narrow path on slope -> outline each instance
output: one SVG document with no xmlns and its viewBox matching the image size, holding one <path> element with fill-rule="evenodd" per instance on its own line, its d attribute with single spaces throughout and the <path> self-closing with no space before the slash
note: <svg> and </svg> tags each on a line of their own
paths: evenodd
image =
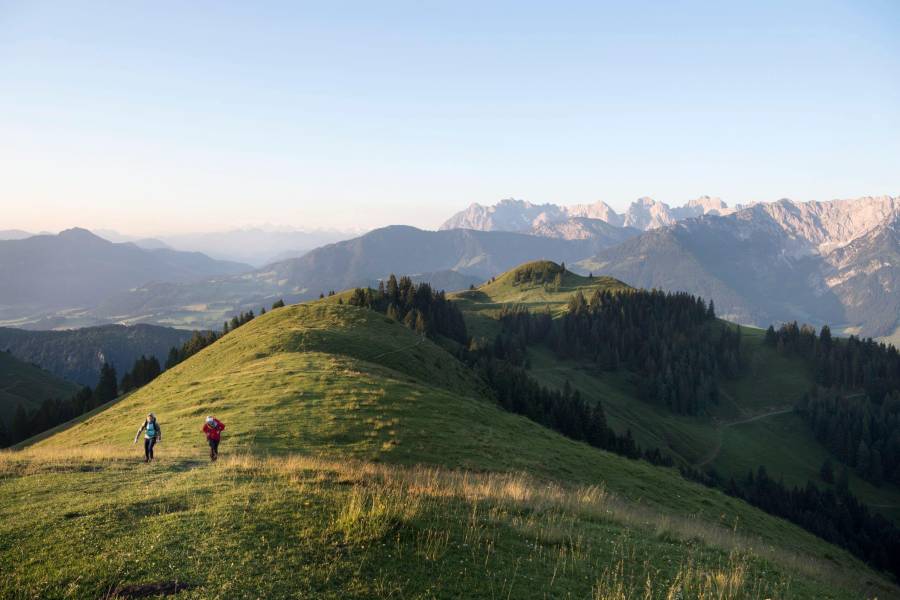
<svg viewBox="0 0 900 600">
<path fill-rule="evenodd" d="M 694 467 L 701 467 L 706 465 L 713 461 L 718 455 L 721 449 L 723 438 L 723 433 L 726 428 L 759 420 L 773 416 L 792 412 L 794 408 L 790 407 L 775 410 L 750 417 L 724 423 L 717 427 L 717 440 L 716 444 L 709 454 L 701 461 L 693 464 Z"/>
<path fill-rule="evenodd" d="M 394 350 L 387 351 L 367 359 L 370 362 L 384 357 L 389 355 L 406 351 L 417 347 L 421 345 L 425 340 L 425 336 L 423 334 L 416 343 L 411 345 L 402 347 Z"/>
</svg>

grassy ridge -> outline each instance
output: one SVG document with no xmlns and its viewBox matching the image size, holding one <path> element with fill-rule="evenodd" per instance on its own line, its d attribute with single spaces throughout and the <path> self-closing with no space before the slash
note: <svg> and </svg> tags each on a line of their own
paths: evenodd
<svg viewBox="0 0 900 600">
<path fill-rule="evenodd" d="M 547 261 L 535 261 L 521 266 L 497 277 L 473 290 L 450 294 L 464 312 L 470 335 L 477 337 L 482 336 L 492 338 L 500 331 L 496 318 L 504 304 L 511 304 L 525 306 L 534 311 L 549 309 L 555 314 L 560 314 L 573 294 L 580 291 L 588 298 L 598 289 L 614 291 L 628 291 L 631 287 L 613 278 L 600 276 L 594 277 L 586 277 L 567 271 L 563 274 L 561 284 L 557 286 L 551 283 L 515 282 L 515 275 L 517 271 L 528 269 L 540 270 L 544 266 L 557 266 Z"/>
<path fill-rule="evenodd" d="M 367 310 L 327 301 L 276 309 L 252 321 L 109 408 L 18 453 L 4 454 L 0 483 L 0 565 L 14 574 L 13 584 L 39 595 L 71 586 L 74 595 L 167 578 L 197 585 L 187 596 L 208 597 L 219 583 L 236 596 L 248 586 L 279 596 L 293 584 L 309 597 L 454 596 L 480 593 L 484 597 L 606 597 L 619 589 L 637 591 L 650 577 L 659 597 L 685 578 L 710 598 L 712 581 L 741 581 L 726 597 L 801 597 L 856 597 L 875 588 L 883 598 L 897 591 L 850 555 L 797 528 L 716 491 L 685 481 L 675 471 L 629 460 L 572 441 L 482 399 L 477 381 L 448 353 L 399 324 Z M 439 486 L 426 493 L 414 472 L 431 467 L 463 481 L 528 476 L 512 500 L 491 500 Z M 129 443 L 142 417 L 150 409 L 159 414 L 165 435 L 157 464 L 144 466 Z M 228 424 L 222 451 L 234 461 L 207 465 L 199 426 L 210 411 Z M 550 486 L 572 502 L 601 489 L 604 502 L 570 510 L 536 508 L 518 501 Z M 99 548 L 99 562 L 78 557 L 79 547 Z M 346 474 L 352 459 L 368 463 L 354 476 Z M 385 479 L 409 481 L 377 492 Z M 145 562 L 140 550 L 149 544 L 153 559 Z M 480 530 L 489 532 L 484 543 L 473 541 Z"/>
</svg>

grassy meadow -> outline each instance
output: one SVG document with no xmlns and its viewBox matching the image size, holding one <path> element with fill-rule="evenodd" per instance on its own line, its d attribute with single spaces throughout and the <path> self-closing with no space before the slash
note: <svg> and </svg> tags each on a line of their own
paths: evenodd
<svg viewBox="0 0 900 600">
<path fill-rule="evenodd" d="M 379 314 L 328 300 L 277 309 L 249 322 L 132 394 L 0 457 L 0 598 L 115 598 L 176 596 L 180 598 L 537 598 L 640 599 L 900 598 L 896 585 L 839 548 L 729 496 L 683 479 L 677 471 L 623 458 L 574 441 L 502 409 L 483 397 L 480 381 L 440 345 Z M 644 418 L 648 436 L 667 432 L 627 394 L 627 381 L 601 377 L 596 396 L 608 404 L 612 423 Z M 132 439 L 145 413 L 157 413 L 164 433 L 155 462 L 146 465 Z M 219 462 L 209 463 L 200 426 L 210 412 L 226 423 Z M 590 372 L 536 355 L 535 376 L 544 368 L 549 379 L 560 367 L 593 379 Z M 690 434 L 694 424 L 677 425 Z M 606 398 L 620 393 L 618 405 Z"/>
<path fill-rule="evenodd" d="M 192 451 L 167 449 L 156 464 L 136 463 L 134 455 L 118 447 L 90 446 L 73 450 L 41 448 L 0 455 L 0 546 L 0 596 L 11 598 L 127 598 L 154 591 L 186 598 L 245 598 L 268 597 L 331 598 L 679 598 L 722 599 L 891 597 L 895 590 L 865 569 L 822 545 L 823 556 L 802 555 L 742 533 L 740 526 L 662 514 L 619 497 L 603 485 L 567 486 L 516 473 L 482 473 L 425 466 L 408 467 L 291 455 L 270 458 L 237 453 L 210 464 Z"/>
</svg>

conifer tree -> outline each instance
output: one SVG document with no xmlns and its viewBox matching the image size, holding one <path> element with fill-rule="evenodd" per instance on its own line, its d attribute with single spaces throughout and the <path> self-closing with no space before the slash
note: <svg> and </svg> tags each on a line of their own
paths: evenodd
<svg viewBox="0 0 900 600">
<path fill-rule="evenodd" d="M 871 466 L 871 453 L 869 448 L 865 441 L 861 440 L 859 443 L 856 455 L 856 461 L 855 465 L 858 472 L 863 476 L 867 475 Z"/>
<path fill-rule="evenodd" d="M 94 392 L 94 400 L 98 406 L 115 399 L 118 395 L 118 386 L 116 372 L 112 366 L 105 362 L 101 368 L 100 376 Z"/>
<path fill-rule="evenodd" d="M 10 446 L 12 443 L 10 433 L 4 422 L 2 418 L 0 418 L 0 448 L 4 448 Z"/>
<path fill-rule="evenodd" d="M 31 435 L 29 418 L 24 406 L 20 403 L 19 403 L 14 414 L 12 425 L 12 439 L 14 443 L 21 441 L 27 438 Z"/>
</svg>

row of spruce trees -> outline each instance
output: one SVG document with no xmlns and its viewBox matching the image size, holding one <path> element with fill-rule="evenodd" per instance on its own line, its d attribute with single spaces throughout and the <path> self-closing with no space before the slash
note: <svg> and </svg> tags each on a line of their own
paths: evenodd
<svg viewBox="0 0 900 600">
<path fill-rule="evenodd" d="M 507 411 L 522 415 L 569 438 L 633 459 L 643 459 L 655 465 L 670 466 L 674 464 L 671 457 L 660 452 L 658 448 L 644 450 L 636 443 L 630 429 L 620 436 L 608 425 L 601 402 L 585 400 L 579 391 L 572 388 L 568 379 L 561 391 L 546 388 L 530 377 L 525 369 L 509 361 L 501 343 L 482 345 L 472 341 L 469 346 L 460 348 L 458 358 L 476 371 L 487 384 L 491 394 L 496 402 Z"/>
<path fill-rule="evenodd" d="M 900 484 L 900 354 L 894 346 L 852 336 L 844 339 L 835 339 L 826 325 L 818 333 L 812 327 L 791 322 L 783 325 L 778 329 L 769 326 L 765 338 L 766 343 L 781 354 L 800 357 L 811 365 L 817 386 L 801 399 L 796 408 L 808 423 L 816 438 L 844 463 L 852 467 L 859 476 L 877 485 L 889 482 Z"/>
<path fill-rule="evenodd" d="M 820 489 L 811 481 L 804 486 L 789 487 L 782 481 L 773 479 L 767 472 L 764 466 L 760 466 L 755 473 L 751 470 L 743 479 L 723 481 L 714 471 L 703 472 L 688 468 L 680 468 L 683 476 L 711 487 L 716 487 L 769 513 L 791 521 L 827 541 L 843 548 L 875 567 L 900 577 L 900 528 L 884 517 L 873 512 L 849 491 L 845 470 L 833 488 Z"/>
<path fill-rule="evenodd" d="M 699 414 L 718 403 L 718 380 L 720 376 L 736 377 L 741 369 L 741 329 L 721 325 L 716 321 L 714 304 L 684 293 L 666 293 L 654 290 L 619 293 L 597 290 L 588 301 L 580 290 L 573 295 L 563 316 L 553 319 L 548 311 L 532 313 L 525 307 L 506 306 L 499 315 L 504 329 L 495 344 L 504 357 L 515 362 L 524 360 L 527 345 L 536 343 L 548 346 L 561 358 L 586 361 L 603 371 L 627 370 L 639 375 L 638 390 L 642 399 L 681 414 Z"/>
<path fill-rule="evenodd" d="M 441 335 L 465 345 L 469 339 L 463 316 L 457 306 L 446 298 L 444 291 L 436 291 L 427 283 L 414 284 L 409 277 L 404 276 L 398 279 L 392 273 L 386 281 L 381 280 L 376 291 L 369 288 L 356 288 L 347 302 L 351 305 L 370 308 L 406 325 L 421 334 L 430 336 Z"/>
</svg>

